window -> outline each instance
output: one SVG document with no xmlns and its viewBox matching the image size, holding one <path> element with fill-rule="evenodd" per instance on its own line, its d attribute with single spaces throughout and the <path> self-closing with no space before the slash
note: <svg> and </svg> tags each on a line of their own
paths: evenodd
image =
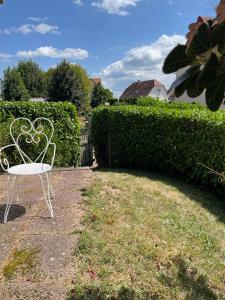
<svg viewBox="0 0 225 300">
<path fill-rule="evenodd" d="M 155 96 L 156 94 L 156 97 L 160 96 L 161 92 L 161 89 L 156 89 Z"/>
</svg>

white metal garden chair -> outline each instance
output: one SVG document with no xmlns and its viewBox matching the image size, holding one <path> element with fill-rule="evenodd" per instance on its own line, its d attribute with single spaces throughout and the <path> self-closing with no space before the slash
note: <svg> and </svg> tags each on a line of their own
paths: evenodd
<svg viewBox="0 0 225 300">
<path fill-rule="evenodd" d="M 40 177 L 43 189 L 44 197 L 52 218 L 53 218 L 53 210 L 51 200 L 54 196 L 54 192 L 49 173 L 53 166 L 56 152 L 56 144 L 52 142 L 51 143 L 54 132 L 54 127 L 52 123 L 48 118 L 40 117 L 32 122 L 26 118 L 18 118 L 13 121 L 10 126 L 10 133 L 13 143 L 0 149 L 0 162 L 1 166 L 8 174 L 8 196 L 7 203 L 4 215 L 4 223 L 6 223 L 11 205 L 13 200 L 13 195 L 15 195 L 15 184 L 18 176 L 38 175 Z M 21 143 L 32 144 L 38 147 L 41 140 L 44 145 L 37 157 L 32 160 L 21 146 Z M 3 152 L 11 147 L 15 147 L 19 154 L 22 163 L 10 166 L 8 159 Z M 51 157 L 49 163 L 44 163 L 47 154 L 50 147 L 52 147 Z M 45 122 L 49 130 L 49 137 L 47 136 L 43 125 Z M 17 129 L 19 124 L 19 130 Z"/>
</svg>

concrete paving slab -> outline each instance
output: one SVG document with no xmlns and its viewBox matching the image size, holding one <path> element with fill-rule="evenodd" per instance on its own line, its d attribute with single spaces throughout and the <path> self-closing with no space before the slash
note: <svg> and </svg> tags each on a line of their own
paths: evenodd
<svg viewBox="0 0 225 300">
<path fill-rule="evenodd" d="M 78 237 L 74 232 L 82 227 L 81 222 L 83 214 L 81 190 L 91 182 L 92 175 L 89 169 L 75 169 L 65 170 L 52 172 L 52 181 L 55 189 L 56 197 L 53 201 L 55 219 L 49 218 L 49 212 L 43 197 L 42 189 L 38 177 L 21 178 L 18 182 L 19 197 L 19 201 L 14 203 L 9 215 L 9 220 L 7 224 L 3 224 L 4 205 L 7 177 L 2 175 L 0 177 L 0 288 L 0 300 L 37 300 L 61 300 L 66 299 L 66 295 L 72 286 L 74 280 L 75 268 L 73 264 L 73 253 L 76 247 L 78 241 Z M 35 251 L 35 256 L 29 266 L 24 267 L 19 265 L 15 268 L 10 276 L 6 276 L 5 267 L 10 267 L 15 265 L 15 253 L 23 253 L 23 251 Z"/>
</svg>

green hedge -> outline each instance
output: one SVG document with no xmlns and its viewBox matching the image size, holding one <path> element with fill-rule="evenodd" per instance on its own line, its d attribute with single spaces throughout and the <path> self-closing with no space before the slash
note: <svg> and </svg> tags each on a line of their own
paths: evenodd
<svg viewBox="0 0 225 300">
<path fill-rule="evenodd" d="M 39 117 L 45 117 L 50 119 L 53 123 L 55 131 L 52 141 L 56 143 L 57 147 L 55 162 L 54 166 L 76 166 L 79 160 L 80 144 L 80 138 L 79 123 L 75 106 L 67 102 L 61 103 L 44 103 L 22 102 L 6 102 L 0 101 L 0 147 L 13 143 L 10 137 L 9 129 L 10 123 L 16 118 L 21 117 L 25 117 L 31 120 L 33 120 Z M 38 147 L 34 145 L 23 143 L 23 150 L 31 157 L 37 157 Z M 17 151 L 10 149 L 7 154 L 11 163 L 21 161 Z M 51 153 L 49 153 L 49 158 L 50 160 Z"/>
<path fill-rule="evenodd" d="M 200 163 L 219 171 L 225 171 L 225 112 L 221 111 L 213 113 L 206 109 L 188 109 L 170 108 L 166 105 L 160 107 L 156 106 L 148 107 L 130 106 L 102 107 L 93 111 L 92 130 L 97 160 L 100 166 L 139 168 L 147 170 L 155 170 L 182 176 L 189 180 L 198 182 L 216 187 L 221 186 L 217 176 L 209 173 L 207 169 L 201 166 Z"/>
<path fill-rule="evenodd" d="M 114 103 L 110 105 L 117 105 L 121 106 L 128 105 L 147 106 L 149 107 L 151 106 L 166 107 L 170 108 L 189 109 L 207 109 L 206 107 L 200 104 L 196 103 L 188 103 L 184 101 L 168 102 L 168 100 L 164 100 L 159 98 L 154 98 L 150 96 L 146 97 L 143 97 L 131 99 L 121 99 L 118 103 Z"/>
<path fill-rule="evenodd" d="M 136 105 L 137 104 L 138 98 L 123 98 L 125 99 L 120 99 L 118 104 L 121 106 L 122 105 Z"/>
<path fill-rule="evenodd" d="M 158 98 L 146 97 L 142 97 L 138 99 L 137 100 L 136 105 L 141 106 L 151 106 L 166 107 L 174 109 L 174 108 L 183 109 L 208 109 L 203 105 L 201 105 L 197 103 L 188 103 L 183 101 L 169 102 L 165 101 L 167 100 L 161 100 Z"/>
</svg>

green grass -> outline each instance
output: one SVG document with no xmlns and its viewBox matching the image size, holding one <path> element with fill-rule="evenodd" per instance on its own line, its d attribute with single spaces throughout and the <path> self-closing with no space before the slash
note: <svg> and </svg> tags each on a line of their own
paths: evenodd
<svg viewBox="0 0 225 300">
<path fill-rule="evenodd" d="M 35 265 L 36 258 L 39 251 L 36 249 L 23 249 L 19 250 L 16 250 L 13 254 L 11 259 L 5 266 L 3 270 L 3 275 L 8 279 L 12 278 L 17 272 L 19 272 L 23 275 L 31 271 L 31 270 Z"/>
<path fill-rule="evenodd" d="M 95 173 L 95 180 L 83 193 L 86 203 L 86 215 L 84 219 L 84 228 L 80 235 L 79 245 L 75 252 L 76 272 L 77 281 L 74 288 L 71 292 L 70 299 L 125 299 L 129 300 L 144 299 L 189 299 L 225 299 L 225 202 L 208 192 L 174 179 L 154 174 L 149 174 L 141 172 L 111 171 L 102 170 Z"/>
</svg>

